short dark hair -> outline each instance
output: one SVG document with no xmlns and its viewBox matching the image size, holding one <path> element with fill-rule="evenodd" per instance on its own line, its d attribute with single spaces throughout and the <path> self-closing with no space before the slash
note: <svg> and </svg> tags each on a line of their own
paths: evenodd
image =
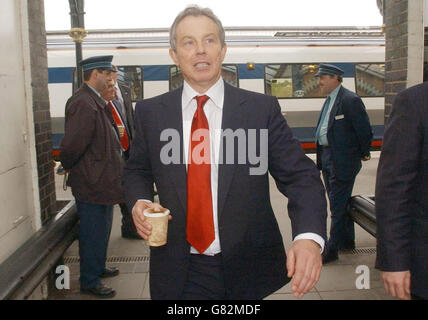
<svg viewBox="0 0 428 320">
<path fill-rule="evenodd" d="M 343 81 L 343 77 L 339 75 L 334 75 L 330 75 L 330 78 L 335 78 L 333 77 L 337 76 L 337 78 L 338 82 L 342 83 Z"/>
<path fill-rule="evenodd" d="M 93 69 L 84 71 L 83 73 L 83 77 L 84 81 L 89 81 L 91 76 L 92 72 L 96 70 L 98 73 L 102 73 L 102 72 L 107 69 L 104 69 L 99 68 L 97 69 Z"/>
<path fill-rule="evenodd" d="M 197 5 L 190 5 L 181 12 L 178 15 L 175 19 L 170 29 L 170 35 L 169 39 L 171 48 L 176 51 L 177 44 L 176 33 L 176 29 L 178 25 L 182 20 L 188 16 L 194 16 L 196 17 L 201 16 L 205 16 L 215 22 L 218 28 L 219 39 L 223 48 L 225 44 L 225 31 L 221 22 L 218 18 L 212 11 L 211 9 L 207 8 L 202 8 Z"/>
</svg>

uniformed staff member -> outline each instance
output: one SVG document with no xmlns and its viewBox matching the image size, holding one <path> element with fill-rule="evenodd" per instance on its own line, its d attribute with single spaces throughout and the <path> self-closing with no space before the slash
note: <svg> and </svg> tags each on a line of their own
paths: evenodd
<svg viewBox="0 0 428 320">
<path fill-rule="evenodd" d="M 107 88 L 108 84 L 113 84 L 112 74 L 114 70 L 111 64 L 113 56 L 99 56 L 89 58 L 80 62 L 84 73 L 84 83 L 67 102 L 65 113 L 65 132 L 61 145 L 60 159 L 64 168 L 69 171 L 69 178 L 68 182 L 72 189 L 72 193 L 75 198 L 80 221 L 79 232 L 80 278 L 80 288 L 81 292 L 105 298 L 115 296 L 115 290 L 102 284 L 100 278 L 117 276 L 120 270 L 113 268 L 107 268 L 105 264 L 108 244 L 112 223 L 113 205 L 123 202 L 122 190 L 120 181 L 123 162 L 121 155 L 121 147 L 111 112 L 107 107 L 106 101 L 101 97 L 100 92 Z"/>
<path fill-rule="evenodd" d="M 316 133 L 317 155 L 317 166 L 322 172 L 330 203 L 331 219 L 330 237 L 323 254 L 323 263 L 327 263 L 338 259 L 338 253 L 339 249 L 351 250 L 355 248 L 355 234 L 353 222 L 346 212 L 346 207 L 351 195 L 356 176 L 362 167 L 361 160 L 366 161 L 370 159 L 370 147 L 373 134 L 367 113 L 360 97 L 342 86 L 344 71 L 336 66 L 329 64 L 321 64 L 317 76 L 319 85 L 322 93 L 327 95 L 318 123 Z"/>
</svg>

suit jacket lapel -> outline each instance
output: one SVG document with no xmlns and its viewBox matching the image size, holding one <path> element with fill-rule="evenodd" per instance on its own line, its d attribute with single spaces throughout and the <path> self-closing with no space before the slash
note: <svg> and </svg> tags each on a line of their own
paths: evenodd
<svg viewBox="0 0 428 320">
<path fill-rule="evenodd" d="M 341 87 L 336 97 L 335 102 L 331 110 L 329 118 L 328 127 L 327 132 L 331 128 L 334 122 L 334 119 L 337 113 L 339 106 L 340 105 L 343 93 L 343 87 Z"/>
<path fill-rule="evenodd" d="M 185 212 L 187 212 L 187 177 L 186 166 L 184 162 L 183 130 L 182 109 L 182 87 L 173 91 L 169 94 L 164 96 L 164 98 L 162 102 L 163 106 L 156 115 L 158 115 L 159 133 L 166 129 L 176 129 L 180 136 L 180 160 L 179 164 L 170 164 L 165 166 L 169 173 L 171 181 L 174 185 L 179 198 L 183 206 Z"/>
<path fill-rule="evenodd" d="M 247 129 L 244 106 L 245 98 L 240 95 L 240 91 L 225 82 L 225 92 L 222 119 L 222 133 L 226 129 L 230 129 L 235 132 L 238 129 Z M 218 168 L 219 172 L 218 177 L 218 217 L 220 218 L 223 211 L 225 202 L 237 164 L 238 153 L 234 157 L 234 164 L 228 164 L 224 162 L 226 155 L 223 155 L 223 159 L 221 159 Z M 220 154 L 224 154 L 221 150 L 223 146 L 222 142 L 220 148 Z M 233 148 L 236 153 L 237 148 Z"/>
<path fill-rule="evenodd" d="M 171 164 L 167 166 L 171 180 L 174 185 L 185 212 L 187 212 L 187 177 L 186 166 L 184 162 L 183 131 L 182 108 L 181 104 L 182 92 L 182 87 L 165 96 L 162 107 L 158 114 L 158 123 L 163 124 L 160 128 L 160 132 L 165 129 L 175 129 L 179 132 L 180 138 L 180 164 Z M 246 128 L 246 122 L 244 106 L 245 98 L 239 95 L 239 90 L 225 83 L 225 93 L 222 120 L 222 130 L 229 129 L 235 132 L 237 129 Z M 237 164 L 237 154 L 235 154 L 235 163 L 231 164 L 219 163 L 218 188 L 218 214 L 220 218 L 223 211 L 226 198 Z"/>
</svg>

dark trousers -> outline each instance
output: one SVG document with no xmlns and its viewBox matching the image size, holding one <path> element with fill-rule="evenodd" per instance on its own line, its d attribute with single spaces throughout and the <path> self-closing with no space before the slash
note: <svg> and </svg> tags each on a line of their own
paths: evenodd
<svg viewBox="0 0 428 320">
<path fill-rule="evenodd" d="M 121 227 L 122 235 L 131 236 L 138 236 L 136 228 L 133 222 L 132 216 L 132 212 L 125 203 L 120 203 L 119 206 L 121 210 L 122 218 L 122 225 Z M 123 152 L 123 159 L 125 162 L 129 159 L 130 149 L 127 150 Z"/>
<path fill-rule="evenodd" d="M 225 289 L 223 271 L 221 253 L 214 256 L 210 256 L 195 254 L 191 254 L 188 275 L 182 299 L 185 300 L 222 300 L 226 299 L 226 293 Z"/>
<path fill-rule="evenodd" d="M 330 148 L 322 147 L 321 158 L 322 156 L 322 173 L 330 204 L 331 218 L 330 237 L 327 243 L 327 250 L 337 251 L 355 242 L 355 236 L 354 223 L 347 213 L 346 208 L 352 194 L 352 190 L 355 182 L 355 177 L 349 180 L 342 180 L 336 176 L 332 159 Z"/>
<path fill-rule="evenodd" d="M 112 225 L 113 211 L 113 206 L 89 204 L 76 200 L 76 204 L 80 220 L 79 231 L 79 244 L 80 266 L 80 284 L 83 289 L 93 288 L 101 283 L 100 279 L 100 275 L 104 272 L 107 255 L 107 249 Z"/>
<path fill-rule="evenodd" d="M 119 206 L 121 210 L 122 216 L 122 233 L 130 233 L 135 234 L 137 233 L 136 228 L 133 222 L 131 209 L 130 211 L 125 203 L 120 203 Z"/>
</svg>

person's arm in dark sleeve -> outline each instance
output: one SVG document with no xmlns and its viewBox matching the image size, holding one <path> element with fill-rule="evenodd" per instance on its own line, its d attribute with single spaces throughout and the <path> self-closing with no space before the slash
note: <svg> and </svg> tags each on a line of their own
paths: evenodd
<svg viewBox="0 0 428 320">
<path fill-rule="evenodd" d="M 67 170 L 71 169 L 76 164 L 87 149 L 92 140 L 95 128 L 96 114 L 96 110 L 90 106 L 88 106 L 84 100 L 77 100 L 67 104 L 66 111 L 65 132 L 61 144 L 60 159 L 63 167 Z"/>
<path fill-rule="evenodd" d="M 268 126 L 268 164 L 269 171 L 273 177 L 280 192 L 288 198 L 288 212 L 292 226 L 293 243 L 287 253 L 287 277 L 292 277 L 291 286 L 294 296 L 300 298 L 314 287 L 319 278 L 322 266 L 321 250 L 326 239 L 326 206 L 325 191 L 320 178 L 320 173 L 313 162 L 304 153 L 297 139 L 293 137 L 292 133 L 280 111 L 280 107 L 277 99 L 273 97 Z M 304 238 L 295 239 L 300 236 Z"/>
<path fill-rule="evenodd" d="M 372 129 L 370 123 L 370 121 L 363 102 L 361 98 L 355 95 L 350 103 L 347 108 L 344 108 L 345 117 L 350 120 L 357 136 L 358 141 L 360 146 L 361 154 L 361 158 L 368 157 L 370 156 L 370 152 L 373 135 Z"/>
<path fill-rule="evenodd" d="M 375 199 L 377 226 L 377 258 L 376 267 L 383 271 L 401 271 L 410 269 L 411 251 L 411 233 L 412 227 L 411 222 L 412 210 L 415 188 L 415 180 L 417 176 L 418 163 L 420 155 L 420 147 L 423 142 L 423 129 L 420 121 L 421 117 L 414 102 L 410 101 L 409 93 L 402 93 L 397 96 L 384 134 L 382 150 L 378 166 L 375 195 Z"/>
</svg>

